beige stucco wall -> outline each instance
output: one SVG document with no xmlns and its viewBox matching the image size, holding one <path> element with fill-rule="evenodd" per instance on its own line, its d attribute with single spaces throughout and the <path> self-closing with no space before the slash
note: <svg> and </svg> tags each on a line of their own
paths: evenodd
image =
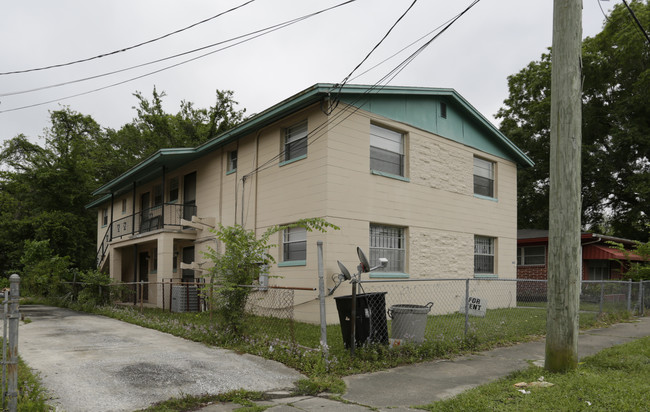
<svg viewBox="0 0 650 412">
<path fill-rule="evenodd" d="M 323 241 L 326 287 L 333 287 L 332 275 L 339 272 L 336 261 L 341 260 L 352 272 L 357 267 L 356 246 L 368 252 L 370 223 L 400 226 L 406 228 L 407 272 L 411 278 L 473 278 L 474 235 L 496 237 L 496 274 L 501 278 L 516 278 L 516 164 L 430 133 L 359 110 L 345 118 L 336 116 L 346 108 L 342 105 L 330 118 L 330 125 L 315 133 L 317 127 L 327 121 L 319 106 L 315 105 L 256 132 L 167 174 L 168 179 L 179 176 L 181 198 L 183 175 L 197 171 L 197 204 L 199 217 L 211 217 L 227 226 L 237 223 L 261 233 L 273 225 L 291 223 L 301 218 L 322 216 L 342 229 L 325 233 L 308 232 L 306 266 L 271 267 L 271 284 L 314 289 L 318 286 L 317 241 Z M 406 181 L 371 174 L 369 163 L 369 132 L 371 122 L 406 134 Z M 306 119 L 310 134 L 307 158 L 283 165 L 278 157 L 283 148 L 283 129 Z M 496 162 L 496 201 L 473 196 L 473 159 L 475 155 Z M 301 320 L 318 321 L 317 290 L 296 291 L 294 316 Z M 210 233 L 206 230 L 195 233 L 197 261 L 202 261 L 202 252 L 215 245 Z M 237 172 L 227 173 L 227 153 L 235 148 L 238 152 Z M 333 298 L 328 298 L 328 321 L 337 322 L 337 316 Z M 137 188 L 136 212 L 141 193 L 152 189 L 157 180 Z M 98 214 L 98 242 L 102 240 L 101 207 Z M 281 262 L 281 247 L 271 249 L 271 253 Z M 349 293 L 349 283 L 337 290 L 337 295 Z M 281 244 L 279 232 L 271 242 Z M 127 194 L 127 206 L 129 215 L 132 202 Z M 122 207 L 120 198 L 115 201 L 116 209 Z M 505 302 L 507 298 L 494 297 L 496 302 Z M 445 308 L 445 304 L 438 304 L 435 309 Z"/>
</svg>

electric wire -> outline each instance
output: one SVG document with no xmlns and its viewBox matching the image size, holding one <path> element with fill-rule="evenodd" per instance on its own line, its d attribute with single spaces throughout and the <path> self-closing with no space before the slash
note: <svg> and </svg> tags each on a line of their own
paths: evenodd
<svg viewBox="0 0 650 412">
<path fill-rule="evenodd" d="M 622 0 L 624 4 L 629 12 L 632 18 L 643 35 L 649 44 L 650 44 L 650 37 L 641 24 L 636 15 L 632 9 L 628 4 L 626 0 Z"/>
<path fill-rule="evenodd" d="M 217 18 L 221 16 L 239 9 L 257 0 L 249 0 L 249 1 L 213 16 L 166 34 L 137 44 L 113 51 L 101 54 L 91 57 L 63 63 L 34 68 L 4 72 L 0 72 L 0 75 L 5 75 L 18 74 L 44 70 L 68 66 L 85 62 L 110 56 L 131 50 L 158 41 L 187 30 Z"/>
<path fill-rule="evenodd" d="M 392 31 L 397 25 L 406 15 L 413 7 L 416 4 L 417 0 L 413 0 L 411 4 L 403 13 L 393 24 L 390 28 L 385 34 L 382 38 L 370 51 L 357 65 L 343 80 L 340 84 L 340 87 L 344 86 L 348 81 L 353 74 L 373 53 L 384 41 L 389 35 Z"/>
<path fill-rule="evenodd" d="M 50 89 L 100 78 L 147 66 L 180 57 L 225 44 L 236 40 L 245 39 L 212 52 L 222 51 L 229 48 L 254 39 L 322 13 L 337 7 L 351 3 L 358 0 L 350 0 L 338 5 L 296 18 L 289 20 L 225 40 L 173 55 L 136 65 L 96 75 L 55 84 L 19 91 L 0 93 L 0 97 L 12 96 Z M 204 57 L 212 53 L 208 53 L 198 57 Z M 182 63 L 188 62 L 193 60 L 188 60 Z M 151 74 L 158 73 L 156 71 Z M 78 97 L 76 95 L 71 97 Z M 140 78 L 138 77 L 132 80 Z"/>
<path fill-rule="evenodd" d="M 353 101 L 348 104 L 347 107 L 338 112 L 332 117 L 318 125 L 314 130 L 308 132 L 307 137 L 308 141 L 307 146 L 311 145 L 324 135 L 323 129 L 327 127 L 330 129 L 334 128 L 361 109 L 368 101 L 367 96 L 371 93 L 378 93 L 403 70 L 425 49 L 443 33 L 448 29 L 461 17 L 477 4 L 481 0 L 474 0 L 467 8 L 448 21 L 444 28 L 410 55 Z M 279 153 L 250 172 L 245 175 L 246 178 L 274 166 L 276 161 L 286 154 L 286 150 L 282 149 Z M 345 114 L 349 109 L 349 113 Z M 361 102 L 364 104 L 357 104 Z"/>
<path fill-rule="evenodd" d="M 101 87 L 59 98 L 37 103 L 17 107 L 3 110 L 0 110 L 0 113 L 6 113 L 44 105 L 72 98 L 90 94 L 120 85 L 171 69 L 202 58 L 235 46 L 241 44 L 299 22 L 314 16 L 357 1 L 358 0 L 349 0 L 331 7 L 273 26 L 273 28 L 255 35 L 219 49 L 170 65 L 154 71 L 148 72 L 144 74 Z"/>
</svg>

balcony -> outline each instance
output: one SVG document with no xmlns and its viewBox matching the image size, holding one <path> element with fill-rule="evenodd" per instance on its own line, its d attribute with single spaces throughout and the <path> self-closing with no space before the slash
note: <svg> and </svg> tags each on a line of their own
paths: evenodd
<svg viewBox="0 0 650 412">
<path fill-rule="evenodd" d="M 197 215 L 197 206 L 188 204 L 165 203 L 119 219 L 112 222 L 106 233 L 100 246 L 97 252 L 97 265 L 99 266 L 105 257 L 110 241 L 121 238 L 125 236 L 132 236 L 146 233 L 165 228 L 175 227 L 182 228 L 181 219 L 191 220 L 192 216 Z"/>
</svg>

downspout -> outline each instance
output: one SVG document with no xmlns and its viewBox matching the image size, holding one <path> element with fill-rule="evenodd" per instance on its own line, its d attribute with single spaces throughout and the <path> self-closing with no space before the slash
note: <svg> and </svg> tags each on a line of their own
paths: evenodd
<svg viewBox="0 0 650 412">
<path fill-rule="evenodd" d="M 242 178 L 242 192 L 241 197 L 242 195 L 241 206 L 241 224 L 243 228 L 244 226 L 244 200 L 245 192 L 244 188 L 245 188 L 246 175 L 245 174 Z"/>
<path fill-rule="evenodd" d="M 598 240 L 596 240 L 584 243 L 581 242 L 580 251 L 580 257 L 581 255 L 580 264 L 580 277 L 582 281 L 584 271 L 583 270 L 583 261 L 584 263 L 583 254 L 583 247 L 586 245 L 594 244 L 596 243 L 600 243 L 603 239 L 599 236 L 592 236 Z"/>
<path fill-rule="evenodd" d="M 138 279 L 137 280 L 138 270 L 138 248 L 137 244 L 133 244 L 133 254 L 134 252 L 133 260 L 134 264 L 133 267 L 133 279 L 134 289 L 136 293 L 134 293 L 134 299 L 133 301 L 134 305 L 137 304 L 137 283 Z"/>
</svg>

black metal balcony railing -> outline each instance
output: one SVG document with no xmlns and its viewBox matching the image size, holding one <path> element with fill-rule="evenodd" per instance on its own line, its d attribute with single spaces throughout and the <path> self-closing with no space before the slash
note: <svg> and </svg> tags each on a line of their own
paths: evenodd
<svg viewBox="0 0 650 412">
<path fill-rule="evenodd" d="M 191 220 L 191 218 L 197 214 L 197 209 L 196 205 L 184 204 L 165 203 L 165 204 L 153 207 L 122 218 L 114 221 L 112 223 L 108 229 L 97 252 L 97 265 L 99 266 L 106 254 L 109 242 L 114 239 L 125 236 L 139 234 L 157 230 L 170 226 L 181 226 L 181 219 Z"/>
</svg>

